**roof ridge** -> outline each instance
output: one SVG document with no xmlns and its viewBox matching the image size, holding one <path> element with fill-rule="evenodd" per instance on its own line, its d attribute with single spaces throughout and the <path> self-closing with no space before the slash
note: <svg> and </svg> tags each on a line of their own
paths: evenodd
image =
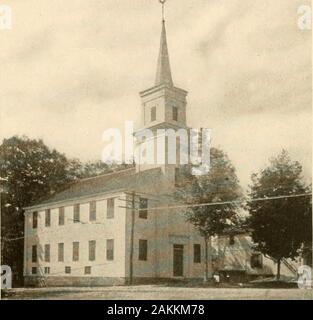
<svg viewBox="0 0 313 320">
<path fill-rule="evenodd" d="M 106 173 L 98 175 L 91 177 L 79 179 L 75 181 L 76 183 L 81 182 L 82 182 L 98 178 L 109 176 L 119 173 L 121 173 L 133 170 L 135 169 L 135 167 L 131 167 L 131 168 L 124 169 L 113 172 Z"/>
</svg>

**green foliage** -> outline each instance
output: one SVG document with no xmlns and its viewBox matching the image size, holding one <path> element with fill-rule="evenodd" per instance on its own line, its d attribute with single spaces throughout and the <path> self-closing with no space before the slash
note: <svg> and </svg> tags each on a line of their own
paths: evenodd
<svg viewBox="0 0 313 320">
<path fill-rule="evenodd" d="M 249 201 L 247 206 L 250 216 L 247 222 L 252 230 L 252 237 L 258 248 L 261 252 L 274 258 L 279 261 L 283 258 L 296 258 L 299 254 L 299 250 L 305 242 L 312 242 L 311 197 L 295 197 L 264 201 Z M 309 192 L 310 188 L 306 187 L 301 178 L 302 166 L 296 161 L 292 161 L 286 151 L 282 151 L 276 158 L 271 159 L 269 166 L 257 174 L 252 175 L 252 184 L 250 187 L 250 199 L 273 197 L 283 195 L 295 195 Z"/>
<path fill-rule="evenodd" d="M 22 237 L 24 228 L 23 208 L 37 202 L 40 198 L 45 197 L 55 192 L 66 184 L 78 178 L 78 173 L 81 169 L 81 164 L 76 160 L 69 160 L 62 154 L 55 150 L 51 150 L 44 144 L 42 140 L 32 140 L 26 137 L 14 137 L 8 139 L 4 139 L 0 147 L 1 189 L 2 200 L 1 203 L 1 234 L 3 239 Z M 3 244 L 1 252 L 3 262 L 11 266 L 14 272 L 21 273 L 22 269 L 23 249 L 23 239 L 9 242 L 2 241 Z"/>
<path fill-rule="evenodd" d="M 238 200 L 242 194 L 238 179 L 234 168 L 226 154 L 221 150 L 212 147 L 210 152 L 211 162 L 211 167 L 208 174 L 200 176 L 192 176 L 190 168 L 186 166 L 181 171 L 176 193 L 176 198 L 180 201 L 192 205 L 207 203 L 226 202 Z M 228 203 L 230 204 L 193 207 L 188 208 L 186 212 L 187 220 L 193 224 L 203 237 L 207 239 L 212 236 L 220 235 L 233 226 L 237 221 L 237 211 L 239 207 L 237 203 Z"/>
</svg>

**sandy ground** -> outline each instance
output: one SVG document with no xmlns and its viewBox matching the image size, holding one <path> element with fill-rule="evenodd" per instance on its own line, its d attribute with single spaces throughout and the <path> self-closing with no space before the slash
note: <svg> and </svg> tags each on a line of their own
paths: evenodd
<svg viewBox="0 0 313 320">
<path fill-rule="evenodd" d="M 230 288 L 193 288 L 175 287 L 152 285 L 146 285 L 144 286 L 120 287 L 82 288 L 54 288 L 16 289 L 12 290 L 10 299 L 36 299 L 45 300 L 49 299 L 58 300 L 132 300 L 220 300 L 249 300 L 253 299 L 262 300 L 313 300 L 313 290 L 287 289 L 274 289 L 242 288 L 238 289 Z"/>
</svg>

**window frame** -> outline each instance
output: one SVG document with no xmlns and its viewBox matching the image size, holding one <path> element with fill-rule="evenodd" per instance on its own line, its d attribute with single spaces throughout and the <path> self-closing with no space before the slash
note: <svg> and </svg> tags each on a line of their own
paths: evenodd
<svg viewBox="0 0 313 320">
<path fill-rule="evenodd" d="M 71 270 L 72 272 L 71 267 L 71 266 L 65 266 L 65 274 L 71 274 Z"/>
<path fill-rule="evenodd" d="M 106 242 L 106 260 L 109 261 L 114 261 L 114 239 L 107 239 Z"/>
<path fill-rule="evenodd" d="M 46 209 L 45 212 L 45 227 L 51 227 L 51 209 Z"/>
<path fill-rule="evenodd" d="M 77 262 L 79 261 L 79 253 L 80 245 L 79 241 L 74 241 L 72 244 L 72 261 Z"/>
<path fill-rule="evenodd" d="M 58 262 L 64 262 L 64 243 L 58 243 Z M 62 249 L 62 250 L 59 249 L 63 248 Z M 62 251 L 62 256 L 61 254 Z"/>
<path fill-rule="evenodd" d="M 144 239 L 139 239 L 138 248 L 138 260 L 141 261 L 148 261 L 148 240 Z"/>
<path fill-rule="evenodd" d="M 50 244 L 45 244 L 44 249 L 44 256 L 45 262 L 50 262 L 51 258 L 51 248 Z"/>
<path fill-rule="evenodd" d="M 90 266 L 85 266 L 84 269 L 84 274 L 86 275 L 90 275 L 92 272 L 92 267 Z M 89 270 L 88 272 L 86 271 Z"/>
<path fill-rule="evenodd" d="M 178 107 L 176 106 L 172 106 L 172 120 L 176 122 L 178 122 Z"/>
<path fill-rule="evenodd" d="M 38 211 L 34 211 L 32 215 L 32 228 L 34 229 L 38 229 Z"/>
<path fill-rule="evenodd" d="M 196 263 L 201 263 L 202 258 L 201 251 L 201 244 L 197 243 L 194 243 L 193 248 L 193 261 L 196 265 Z"/>
<path fill-rule="evenodd" d="M 37 263 L 38 261 L 38 252 L 37 245 L 32 245 L 32 263 Z"/>
<path fill-rule="evenodd" d="M 74 204 L 73 209 L 73 222 L 76 223 L 80 223 L 80 204 Z"/>
<path fill-rule="evenodd" d="M 90 222 L 98 220 L 97 219 L 97 202 L 95 201 L 90 201 L 89 206 L 89 220 Z"/>
<path fill-rule="evenodd" d="M 58 223 L 59 221 L 58 225 L 60 226 L 64 226 L 65 224 L 65 207 L 59 207 L 59 219 Z"/>
<path fill-rule="evenodd" d="M 109 219 L 114 219 L 115 213 L 115 198 L 108 198 L 107 201 L 107 213 L 106 218 Z"/>
<path fill-rule="evenodd" d="M 148 219 L 148 209 L 149 203 L 147 198 L 144 198 L 140 197 L 139 200 L 139 218 L 142 219 Z M 145 202 L 145 206 L 143 207 L 142 208 L 142 203 Z"/>
<path fill-rule="evenodd" d="M 88 260 L 91 261 L 95 261 L 96 259 L 96 240 L 90 240 L 88 246 Z"/>
</svg>

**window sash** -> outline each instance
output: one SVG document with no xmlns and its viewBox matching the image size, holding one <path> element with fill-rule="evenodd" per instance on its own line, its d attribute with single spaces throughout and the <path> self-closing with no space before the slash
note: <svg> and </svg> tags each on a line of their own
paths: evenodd
<svg viewBox="0 0 313 320">
<path fill-rule="evenodd" d="M 73 242 L 73 261 L 79 261 L 79 242 Z"/>
<path fill-rule="evenodd" d="M 91 274 L 91 267 L 90 266 L 86 266 L 84 272 L 86 274 Z"/>
<path fill-rule="evenodd" d="M 64 225 L 65 223 L 65 211 L 64 207 L 60 207 L 59 210 L 59 225 Z"/>
<path fill-rule="evenodd" d="M 64 243 L 59 243 L 58 246 L 58 261 L 60 262 L 64 262 Z"/>
<path fill-rule="evenodd" d="M 46 209 L 45 212 L 45 225 L 46 227 L 50 227 L 51 225 L 51 211 L 50 209 Z"/>
<path fill-rule="evenodd" d="M 114 239 L 107 239 L 107 245 L 106 256 L 107 260 L 111 261 L 114 260 Z"/>
<path fill-rule="evenodd" d="M 35 262 L 33 263 L 37 262 L 37 247 L 38 246 L 34 245 L 32 247 L 32 262 Z"/>
<path fill-rule="evenodd" d="M 33 229 L 37 229 L 38 225 L 38 212 L 33 212 L 32 223 Z"/>
<path fill-rule="evenodd" d="M 65 269 L 65 273 L 67 274 L 71 274 L 71 267 L 70 266 L 66 266 Z"/>
<path fill-rule="evenodd" d="M 96 221 L 96 201 L 91 201 L 89 205 L 89 220 L 92 221 Z"/>
<path fill-rule="evenodd" d="M 194 263 L 201 263 L 201 245 L 199 244 L 194 244 Z"/>
<path fill-rule="evenodd" d="M 140 198 L 139 205 L 139 218 L 143 219 L 147 219 L 148 217 L 148 199 L 144 198 Z"/>
<path fill-rule="evenodd" d="M 148 241 L 146 240 L 139 240 L 139 260 L 142 261 L 147 261 L 148 249 Z"/>
<path fill-rule="evenodd" d="M 45 262 L 50 262 L 50 246 L 51 245 L 47 244 L 45 246 Z"/>
<path fill-rule="evenodd" d="M 178 121 L 178 108 L 177 107 L 173 107 L 172 111 L 173 113 L 173 119 L 174 121 Z"/>
<path fill-rule="evenodd" d="M 73 219 L 74 223 L 79 223 L 80 221 L 80 206 L 81 205 L 78 204 L 74 205 Z"/>
<path fill-rule="evenodd" d="M 94 241 L 89 241 L 89 261 L 95 261 L 96 259 L 96 241 L 92 240 Z"/>
<path fill-rule="evenodd" d="M 107 199 L 107 219 L 112 219 L 114 218 L 114 214 L 115 200 L 114 198 L 109 198 L 111 199 Z"/>
</svg>

